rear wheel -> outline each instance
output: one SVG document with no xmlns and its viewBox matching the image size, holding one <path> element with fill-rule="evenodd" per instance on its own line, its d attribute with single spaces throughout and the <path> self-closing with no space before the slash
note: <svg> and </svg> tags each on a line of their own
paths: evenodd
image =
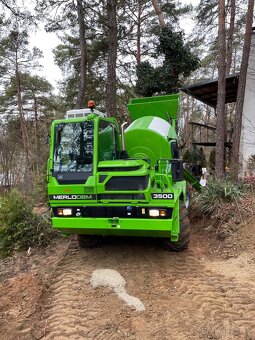
<svg viewBox="0 0 255 340">
<path fill-rule="evenodd" d="M 189 221 L 187 208 L 186 208 L 184 203 L 180 201 L 180 231 L 179 238 L 177 242 L 174 242 L 167 238 L 163 240 L 163 245 L 166 250 L 171 251 L 176 251 L 174 252 L 182 251 L 188 248 L 189 240 L 190 242 L 190 221 Z"/>
<path fill-rule="evenodd" d="M 78 239 L 79 246 L 83 248 L 94 248 L 100 245 L 100 244 L 102 240 L 102 236 L 98 235 L 77 235 Z"/>
</svg>

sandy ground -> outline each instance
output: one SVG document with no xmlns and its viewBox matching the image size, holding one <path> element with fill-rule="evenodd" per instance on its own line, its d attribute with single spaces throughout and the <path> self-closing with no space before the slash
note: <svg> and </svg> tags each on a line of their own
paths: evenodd
<svg viewBox="0 0 255 340">
<path fill-rule="evenodd" d="M 55 339 L 157 339 L 180 340 L 194 339 L 255 340 L 255 224 L 252 222 L 245 226 L 239 226 L 225 241 L 219 241 L 208 236 L 208 232 L 204 232 L 194 223 L 192 231 L 192 238 L 189 250 L 181 253 L 170 253 L 163 250 L 155 240 L 111 239 L 102 247 L 88 250 L 80 249 L 75 238 L 65 239 L 44 250 L 33 249 L 30 256 L 22 253 L 0 263 L 0 339 L 6 340 Z M 129 294 L 140 299 L 146 310 L 138 312 L 135 307 L 129 306 L 110 288 L 99 286 L 94 289 L 90 282 L 94 271 L 100 269 L 116 270 L 126 282 L 125 288 Z"/>
</svg>

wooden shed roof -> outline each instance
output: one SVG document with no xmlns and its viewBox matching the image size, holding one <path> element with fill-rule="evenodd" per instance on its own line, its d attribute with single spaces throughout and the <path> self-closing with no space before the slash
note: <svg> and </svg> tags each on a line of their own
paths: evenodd
<svg viewBox="0 0 255 340">
<path fill-rule="evenodd" d="M 190 95 L 200 101 L 216 109 L 217 101 L 218 79 L 208 81 L 191 85 L 190 86 L 181 88 L 181 91 L 186 93 L 186 94 Z M 239 74 L 232 74 L 226 78 L 226 103 L 230 103 L 236 101 L 238 85 Z"/>
</svg>

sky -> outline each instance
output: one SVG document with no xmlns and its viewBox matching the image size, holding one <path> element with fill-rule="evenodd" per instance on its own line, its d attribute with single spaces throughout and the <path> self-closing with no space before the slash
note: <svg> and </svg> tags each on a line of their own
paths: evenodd
<svg viewBox="0 0 255 340">
<path fill-rule="evenodd" d="M 55 87 L 57 83 L 61 78 L 61 72 L 59 68 L 54 64 L 54 60 L 52 51 L 57 45 L 61 43 L 56 34 L 54 33 L 46 33 L 42 25 L 39 30 L 35 33 L 31 35 L 30 43 L 31 47 L 38 47 L 43 53 L 44 57 L 40 60 L 40 64 L 44 67 L 41 71 L 37 71 L 39 75 L 44 77 Z M 193 22 L 192 18 L 185 17 L 181 22 L 181 26 L 187 34 L 191 32 L 194 26 L 194 22 Z M 192 3 L 193 6 L 196 6 L 199 2 L 199 0 L 180 0 L 184 4 L 188 4 Z"/>
<path fill-rule="evenodd" d="M 44 57 L 40 60 L 40 64 L 44 67 L 41 71 L 37 71 L 39 75 L 44 77 L 54 86 L 56 87 L 57 81 L 61 79 L 61 72 L 58 66 L 54 64 L 53 52 L 52 52 L 55 47 L 61 43 L 56 34 L 54 33 L 48 33 L 42 28 L 35 33 L 36 34 L 31 35 L 30 42 L 31 47 L 38 47 L 43 53 Z"/>
</svg>

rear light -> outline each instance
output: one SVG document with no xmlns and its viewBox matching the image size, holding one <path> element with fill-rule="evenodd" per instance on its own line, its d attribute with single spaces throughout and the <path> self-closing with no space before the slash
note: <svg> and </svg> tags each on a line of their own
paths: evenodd
<svg viewBox="0 0 255 340">
<path fill-rule="evenodd" d="M 68 208 L 59 208 L 57 211 L 58 216 L 72 216 L 72 209 Z"/>
</svg>

